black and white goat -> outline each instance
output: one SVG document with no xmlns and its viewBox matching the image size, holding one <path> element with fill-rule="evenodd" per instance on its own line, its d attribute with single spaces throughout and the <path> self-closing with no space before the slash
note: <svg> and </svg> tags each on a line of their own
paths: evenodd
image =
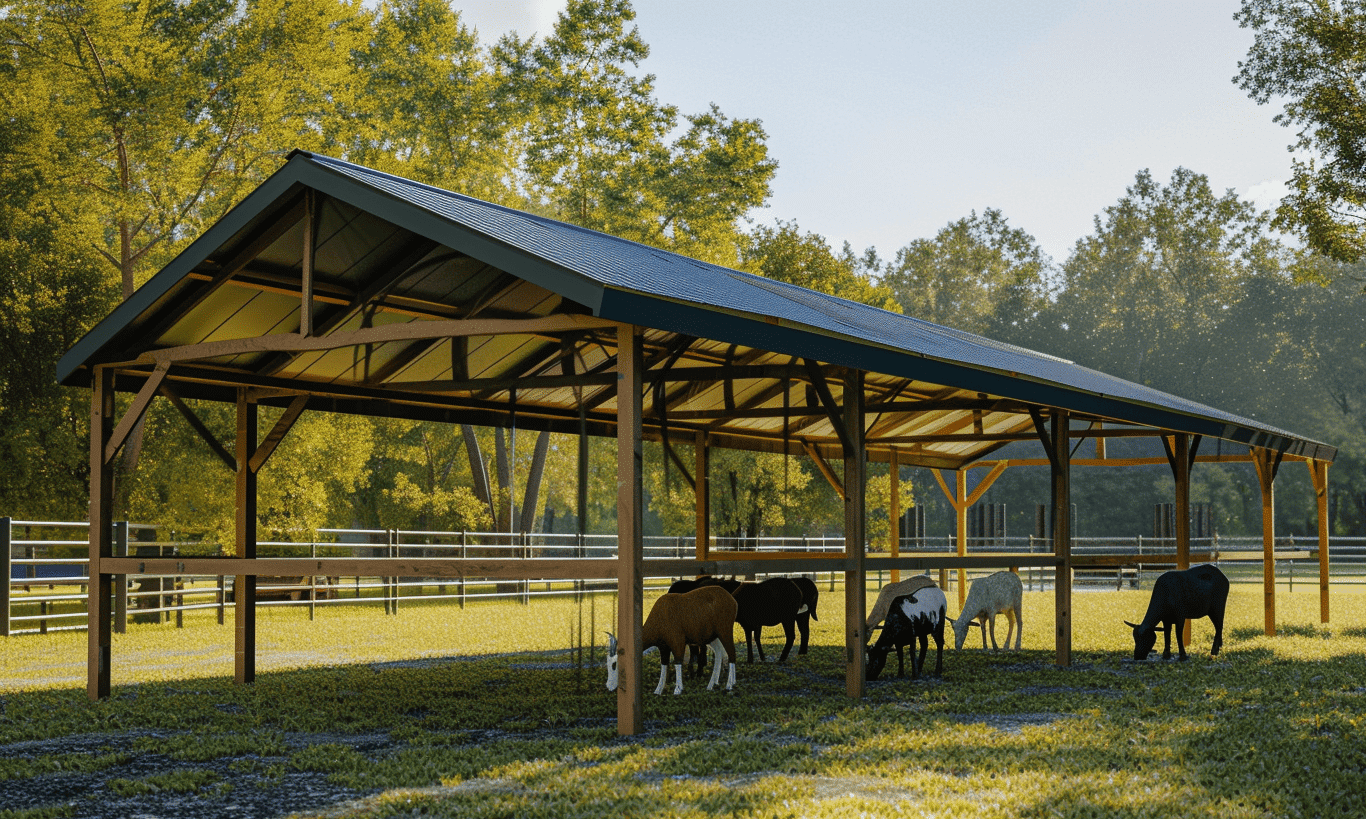
<svg viewBox="0 0 1366 819">
<path fill-rule="evenodd" d="M 1132 629 L 1135 643 L 1134 661 L 1145 661 L 1155 645 L 1157 624 L 1161 623 L 1164 639 L 1163 660 L 1169 660 L 1172 627 L 1176 629 L 1180 661 L 1187 660 L 1183 634 L 1185 620 L 1209 617 L 1215 628 L 1211 656 L 1217 656 L 1222 645 L 1222 628 L 1229 587 L 1229 580 L 1216 566 L 1206 564 L 1183 570 L 1175 570 L 1162 573 L 1155 582 L 1147 611 L 1142 624 L 1124 623 Z"/>
<path fill-rule="evenodd" d="M 898 677 L 904 677 L 904 647 L 910 645 L 912 650 L 912 679 L 918 679 L 923 668 L 929 638 L 933 636 L 937 647 L 935 675 L 942 675 L 942 661 L 947 602 L 942 590 L 932 585 L 895 599 L 891 603 L 880 635 L 875 643 L 867 649 L 866 679 L 870 681 L 877 679 L 885 666 L 888 653 L 895 647 L 898 658 Z M 918 661 L 914 650 L 917 640 L 920 648 Z"/>
<path fill-rule="evenodd" d="M 727 692 L 734 688 L 736 655 L 733 634 L 737 605 L 735 599 L 723 589 L 715 586 L 700 588 L 685 594 L 666 593 L 656 600 L 642 628 L 641 652 L 657 647 L 661 657 L 661 673 L 654 694 L 663 694 L 671 657 L 675 662 L 675 679 L 674 694 L 681 694 L 683 689 L 683 662 L 687 645 L 702 645 L 711 647 L 716 660 L 708 690 L 712 690 L 719 681 L 722 666 L 721 655 L 724 650 L 728 663 Z M 617 690 L 619 661 L 617 638 L 609 632 L 606 687 L 610 691 Z"/>
</svg>

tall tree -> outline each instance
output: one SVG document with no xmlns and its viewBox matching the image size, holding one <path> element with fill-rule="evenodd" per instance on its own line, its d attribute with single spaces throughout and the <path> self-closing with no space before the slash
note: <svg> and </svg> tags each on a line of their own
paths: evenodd
<svg viewBox="0 0 1366 819">
<path fill-rule="evenodd" d="M 1366 254 L 1366 3 L 1361 0 L 1244 0 L 1235 18 L 1241 26 L 1255 31 L 1255 40 L 1233 81 L 1260 104 L 1284 99 L 1283 108 L 1273 121 L 1297 129 L 1289 192 L 1275 213 L 1278 226 L 1300 232 L 1309 247 L 1333 259 L 1352 263 Z"/>
<path fill-rule="evenodd" d="M 1007 341 L 1019 335 L 1019 327 L 1042 309 L 1049 294 L 1050 278 L 1055 275 L 1052 260 L 1041 250 L 1033 236 L 1018 228 L 1012 228 L 999 210 L 989 209 L 949 223 L 931 239 L 916 239 L 900 249 L 882 279 L 907 314 L 942 325 Z"/>
<path fill-rule="evenodd" d="M 1165 186 L 1145 170 L 1139 172 L 1123 198 L 1096 217 L 1094 234 L 1079 240 L 1062 270 L 1062 288 L 1044 320 L 1052 329 L 1040 337 L 1046 350 L 1119 377 L 1198 399 L 1211 375 L 1208 362 L 1220 342 L 1220 323 L 1251 275 L 1279 270 L 1291 261 L 1285 248 L 1266 234 L 1267 217 L 1229 191 L 1220 197 L 1211 190 L 1207 177 L 1179 167 Z"/>
<path fill-rule="evenodd" d="M 779 221 L 774 226 L 758 225 L 749 235 L 741 253 L 742 269 L 773 279 L 895 312 L 901 311 L 890 289 L 878 283 L 873 277 L 876 270 L 876 253 L 870 250 L 864 257 L 856 257 L 847 246 L 842 254 L 836 254 L 822 235 L 808 232 L 804 234 L 795 221 L 785 222 Z"/>
</svg>

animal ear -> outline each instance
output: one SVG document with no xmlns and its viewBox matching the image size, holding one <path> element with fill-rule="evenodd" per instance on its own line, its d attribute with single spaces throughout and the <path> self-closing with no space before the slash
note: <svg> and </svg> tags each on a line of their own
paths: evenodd
<svg viewBox="0 0 1366 819">
<path fill-rule="evenodd" d="M 1131 628 L 1137 628 L 1140 626 L 1137 624 L 1135 624 L 1128 621 L 1123 621 L 1125 625 Z"/>
</svg>

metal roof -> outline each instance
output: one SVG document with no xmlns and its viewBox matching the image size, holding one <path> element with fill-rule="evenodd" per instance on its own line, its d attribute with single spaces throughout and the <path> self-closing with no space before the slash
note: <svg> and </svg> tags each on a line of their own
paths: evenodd
<svg viewBox="0 0 1366 819">
<path fill-rule="evenodd" d="M 645 327 L 647 435 L 657 439 L 707 431 L 716 445 L 839 457 L 838 436 L 820 394 L 841 395 L 841 367 L 865 371 L 871 458 L 897 446 L 902 462 L 956 468 L 1034 433 L 1033 409 L 1061 408 L 1114 434 L 1183 432 L 1275 450 L 1290 456 L 1333 460 L 1334 447 L 1046 355 L 453 193 L 328 157 L 295 151 L 283 167 L 77 343 L 58 363 L 58 379 L 65 384 L 88 384 L 92 366 L 118 364 L 119 389 L 136 389 L 159 361 L 169 361 L 168 388 L 183 396 L 232 401 L 239 387 L 258 388 L 264 404 L 307 393 L 318 409 L 567 431 L 578 430 L 580 402 L 589 432 L 608 435 L 615 424 L 615 332 L 607 321 Z M 311 234 L 312 340 L 294 344 L 302 325 L 306 234 Z M 479 320 L 488 334 L 434 336 L 426 331 Z M 526 332 L 499 332 L 495 322 L 543 320 Z"/>
</svg>

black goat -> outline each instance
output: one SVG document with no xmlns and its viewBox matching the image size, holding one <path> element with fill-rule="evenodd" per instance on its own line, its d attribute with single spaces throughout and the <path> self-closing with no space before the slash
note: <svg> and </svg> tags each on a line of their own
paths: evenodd
<svg viewBox="0 0 1366 819">
<path fill-rule="evenodd" d="M 796 621 L 796 625 L 801 638 L 798 654 L 802 655 L 807 654 L 810 629 L 810 621 L 817 620 L 817 607 L 819 592 L 815 583 L 809 578 L 802 576 L 792 576 L 791 580 L 801 590 L 804 609 L 799 611 Z"/>
<path fill-rule="evenodd" d="M 736 622 L 740 624 L 746 636 L 748 662 L 753 662 L 754 648 L 757 644 L 760 661 L 765 661 L 761 643 L 761 627 L 781 625 L 785 631 L 786 644 L 777 662 L 785 662 L 795 640 L 795 624 L 805 606 L 803 593 L 800 587 L 789 578 L 777 577 L 760 582 L 743 582 L 732 592 L 738 607 Z"/>
<path fill-rule="evenodd" d="M 1210 656 L 1217 656 L 1222 645 L 1222 628 L 1229 587 L 1229 580 L 1216 566 L 1206 564 L 1184 570 L 1164 572 L 1155 582 L 1147 611 L 1141 625 L 1125 621 L 1126 625 L 1132 628 L 1135 644 L 1134 661 L 1144 661 L 1155 646 L 1157 625 L 1161 622 L 1164 639 L 1163 660 L 1170 659 L 1171 630 L 1175 625 L 1177 635 L 1179 660 L 1187 660 L 1183 636 L 1184 622 L 1189 619 L 1197 619 L 1208 616 L 1216 629 Z"/>
<path fill-rule="evenodd" d="M 933 585 L 895 599 L 890 606 L 881 632 L 876 642 L 867 649 L 866 681 L 876 680 L 885 666 L 890 649 L 895 648 L 898 656 L 898 677 L 904 677 L 904 647 L 908 645 L 912 647 L 912 679 L 918 679 L 923 668 L 929 637 L 934 636 L 937 648 L 935 676 L 942 675 L 942 659 L 947 602 L 943 592 Z M 920 648 L 918 661 L 914 650 L 917 640 Z"/>
</svg>

